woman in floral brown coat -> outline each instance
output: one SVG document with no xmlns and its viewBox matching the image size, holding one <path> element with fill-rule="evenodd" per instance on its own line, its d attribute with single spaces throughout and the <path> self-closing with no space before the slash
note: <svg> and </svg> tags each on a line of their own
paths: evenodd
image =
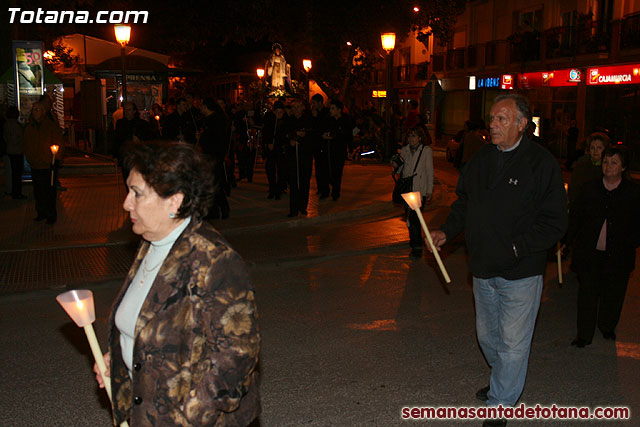
<svg viewBox="0 0 640 427">
<path fill-rule="evenodd" d="M 109 352 L 106 356 L 111 378 L 114 421 L 117 425 L 128 419 L 132 426 L 246 426 L 260 414 L 260 403 L 255 373 L 260 343 L 253 287 L 242 259 L 213 227 L 202 220 L 211 201 L 213 186 L 201 157 L 190 145 L 178 143 L 149 143 L 136 145 L 124 160 L 131 172 L 127 180 L 129 191 L 123 207 L 129 212 L 135 233 L 144 237 L 135 260 L 112 309 Z M 98 383 L 103 386 L 103 378 L 97 374 Z"/>
</svg>

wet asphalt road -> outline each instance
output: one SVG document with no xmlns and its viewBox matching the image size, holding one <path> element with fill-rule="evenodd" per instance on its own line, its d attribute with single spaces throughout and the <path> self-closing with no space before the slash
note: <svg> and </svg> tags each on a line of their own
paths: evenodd
<svg viewBox="0 0 640 427">
<path fill-rule="evenodd" d="M 262 339 L 260 368 L 263 411 L 260 426 L 376 426 L 407 425 L 400 418 L 402 406 L 479 406 L 474 391 L 487 383 L 489 372 L 475 340 L 473 302 L 464 246 L 454 241 L 442 256 L 454 283 L 446 287 L 433 260 L 427 253 L 422 260 L 409 260 L 406 229 L 400 216 L 372 217 L 299 227 L 286 232 L 266 230 L 246 235 L 230 235 L 229 240 L 248 261 L 256 287 Z M 55 290 L 0 297 L 0 325 L 5 333 L 0 335 L 0 367 L 0 426 L 106 426 L 111 422 L 105 394 L 96 387 L 91 370 L 92 361 L 83 331 L 74 326 L 55 301 Z M 632 278 L 618 332 L 617 344 L 596 336 L 592 345 L 582 350 L 568 345 L 575 333 L 575 306 L 577 283 L 573 274 L 567 274 L 563 287 L 558 286 L 555 263 L 549 263 L 539 318 L 533 344 L 527 384 L 521 401 L 527 404 L 594 406 L 617 405 L 628 406 L 640 417 L 640 293 L 638 272 Z M 96 300 L 96 331 L 105 348 L 107 314 L 121 281 L 92 286 Z M 512 421 L 509 426 L 595 426 L 640 425 L 634 416 L 627 422 L 601 421 Z M 481 425 L 481 421 L 420 421 L 420 425 L 450 426 Z M 447 213 L 441 206 L 426 212 L 428 223 L 438 225 Z M 450 195 L 442 195 L 443 206 Z"/>
</svg>

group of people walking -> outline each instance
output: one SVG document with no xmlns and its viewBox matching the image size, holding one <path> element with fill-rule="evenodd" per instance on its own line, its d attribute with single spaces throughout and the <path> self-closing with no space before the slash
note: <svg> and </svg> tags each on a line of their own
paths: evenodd
<svg viewBox="0 0 640 427">
<path fill-rule="evenodd" d="M 476 391 L 476 397 L 490 406 L 515 406 L 524 388 L 531 343 L 539 308 L 548 251 L 560 241 L 572 248 L 573 267 L 577 272 L 579 283 L 577 311 L 577 335 L 571 344 L 578 347 L 590 345 L 597 326 L 605 340 L 615 340 L 629 276 L 635 265 L 635 252 L 640 243 L 640 187 L 628 178 L 629 159 L 623 147 L 611 146 L 606 134 L 594 133 L 588 139 L 587 155 L 576 162 L 567 198 L 558 161 L 527 132 L 531 122 L 531 110 L 528 100 L 519 94 L 509 94 L 496 97 L 490 115 L 490 144 L 478 143 L 473 153 L 462 162 L 456 192 L 457 197 L 444 224 L 430 233 L 437 250 L 464 231 L 466 240 L 475 302 L 477 339 L 491 370 L 489 384 Z M 402 177 L 413 178 L 413 191 L 420 191 L 424 203 L 433 195 L 433 168 L 431 150 L 421 144 L 420 129 L 410 129 L 407 134 L 405 145 L 394 165 Z M 412 257 L 422 257 L 423 238 L 414 212 L 406 209 Z M 482 426 L 504 426 L 508 422 L 504 419 L 487 419 Z"/>
<path fill-rule="evenodd" d="M 336 202 L 340 197 L 342 177 L 348 147 L 352 139 L 353 125 L 348 115 L 343 112 L 344 106 L 339 100 L 331 100 L 329 108 L 325 108 L 323 96 L 318 94 L 312 97 L 310 112 L 302 100 L 295 100 L 291 107 L 291 114 L 287 114 L 285 105 L 279 101 L 274 104 L 273 111 L 266 114 L 264 119 L 263 138 L 265 165 L 269 185 L 268 198 L 278 200 L 286 189 L 290 188 L 289 201 L 289 216 L 306 215 L 313 167 L 314 162 L 317 192 L 321 201 L 330 197 Z"/>
<path fill-rule="evenodd" d="M 57 189 L 66 190 L 59 185 L 57 174 L 64 152 L 64 146 L 63 133 L 52 113 L 52 100 L 48 94 L 43 94 L 40 99 L 31 105 L 31 112 L 25 126 L 19 120 L 20 113 L 17 107 L 11 106 L 7 108 L 2 126 L 2 149 L 4 158 L 6 194 L 11 195 L 14 200 L 20 200 L 28 198 L 22 192 L 22 183 L 25 157 L 29 165 L 35 201 L 36 213 L 35 221 L 45 221 L 49 225 L 55 224 L 57 220 L 56 197 Z"/>
<path fill-rule="evenodd" d="M 138 110 L 134 103 L 128 101 L 123 107 L 123 117 L 115 122 L 114 152 L 122 168 L 124 181 L 129 174 L 123 159 L 129 145 L 142 141 L 156 139 L 176 140 L 198 146 L 211 160 L 217 191 L 207 218 L 228 218 L 230 210 L 227 198 L 233 186 L 244 179 L 251 183 L 258 154 L 264 158 L 268 184 L 268 198 L 278 200 L 289 191 L 289 217 L 307 214 L 311 178 L 315 164 L 316 189 L 321 201 L 330 197 L 335 201 L 340 199 L 342 175 L 348 149 L 353 137 L 353 123 L 339 100 L 331 100 L 327 109 L 323 95 L 317 94 L 312 97 L 310 109 L 303 100 L 294 100 L 289 106 L 278 100 L 262 114 L 249 104 L 232 105 L 228 110 L 223 100 L 193 98 L 193 106 L 189 107 L 186 97 L 177 101 L 175 111 L 165 116 L 162 110 L 156 110 L 155 123 L 150 123 L 140 118 Z M 239 174 L 237 179 L 235 173 L 236 160 Z"/>
</svg>

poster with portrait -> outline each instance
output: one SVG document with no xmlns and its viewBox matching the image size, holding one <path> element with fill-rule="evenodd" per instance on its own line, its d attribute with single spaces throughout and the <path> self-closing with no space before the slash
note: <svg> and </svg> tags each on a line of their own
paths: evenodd
<svg viewBox="0 0 640 427">
<path fill-rule="evenodd" d="M 22 120 L 26 119 L 30 113 L 32 104 L 43 94 L 44 86 L 43 43 L 40 41 L 13 41 L 13 52 L 15 83 L 15 97 L 17 106 L 20 111 L 20 115 Z"/>
</svg>

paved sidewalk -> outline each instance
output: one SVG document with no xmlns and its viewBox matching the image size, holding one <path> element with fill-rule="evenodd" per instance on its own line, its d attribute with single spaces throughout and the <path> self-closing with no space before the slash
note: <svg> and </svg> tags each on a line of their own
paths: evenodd
<svg viewBox="0 0 640 427">
<path fill-rule="evenodd" d="M 61 171 L 61 181 L 68 191 L 58 192 L 58 222 L 52 226 L 32 221 L 36 214 L 31 184 L 24 184 L 23 192 L 29 197 L 24 200 L 14 200 L 8 197 L 1 198 L 0 211 L 3 219 L 0 223 L 0 294 L 44 289 L 69 287 L 80 284 L 100 282 L 122 278 L 128 269 L 139 240 L 131 231 L 127 215 L 121 207 L 125 189 L 120 176 L 109 161 L 85 156 L 81 153 L 74 153 L 65 159 L 65 166 Z M 307 217 L 288 218 L 288 195 L 277 201 L 267 199 L 267 182 L 263 163 L 258 163 L 253 184 L 241 181 L 230 196 L 231 214 L 230 219 L 213 221 L 214 225 L 226 236 L 242 239 L 248 232 L 322 224 L 369 215 L 394 215 L 400 211 L 389 200 L 393 185 L 389 166 L 373 163 L 347 164 L 344 173 L 342 194 L 339 201 L 318 200 L 313 179 Z M 80 175 L 84 170 L 93 174 Z"/>
</svg>

